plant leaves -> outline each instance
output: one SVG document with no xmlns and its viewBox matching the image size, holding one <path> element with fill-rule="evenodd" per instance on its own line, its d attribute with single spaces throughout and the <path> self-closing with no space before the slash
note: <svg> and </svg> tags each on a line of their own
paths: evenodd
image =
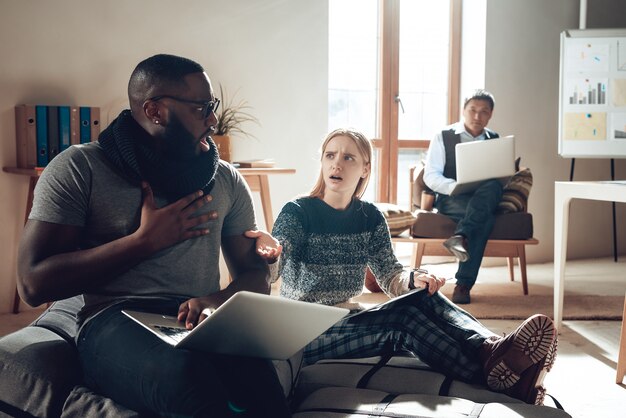
<svg viewBox="0 0 626 418">
<path fill-rule="evenodd" d="M 239 91 L 238 89 L 232 97 L 227 96 L 221 82 L 219 86 L 220 92 L 220 97 L 221 105 L 217 115 L 216 135 L 228 135 L 237 133 L 247 137 L 256 138 L 245 129 L 244 125 L 248 123 L 253 123 L 260 125 L 259 120 L 249 112 L 252 108 L 246 100 L 235 101 L 235 97 Z"/>
</svg>

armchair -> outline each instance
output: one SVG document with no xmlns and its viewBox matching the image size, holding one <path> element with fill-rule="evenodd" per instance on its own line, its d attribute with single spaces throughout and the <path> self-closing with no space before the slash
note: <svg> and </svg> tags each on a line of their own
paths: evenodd
<svg viewBox="0 0 626 418">
<path fill-rule="evenodd" d="M 528 294 L 525 245 L 536 245 L 540 242 L 533 237 L 533 227 L 532 214 L 527 212 L 527 196 L 532 184 L 532 176 L 529 169 L 519 170 L 506 188 L 491 235 L 484 253 L 485 257 L 506 257 L 509 271 L 510 280 L 514 282 L 514 260 L 518 259 L 524 296 Z M 411 260 L 411 267 L 418 268 L 421 264 L 423 256 L 449 256 L 448 252 L 442 245 L 447 238 L 454 234 L 456 224 L 452 219 L 433 211 L 434 194 L 426 185 L 423 180 L 423 167 L 410 167 L 410 210 L 415 211 L 416 219 L 408 232 L 397 236 L 392 236 L 392 243 L 402 242 L 414 244 Z"/>
</svg>

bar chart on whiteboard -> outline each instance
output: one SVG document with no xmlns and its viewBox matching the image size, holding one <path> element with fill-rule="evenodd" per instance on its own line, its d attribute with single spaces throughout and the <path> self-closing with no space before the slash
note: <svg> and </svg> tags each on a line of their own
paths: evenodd
<svg viewBox="0 0 626 418">
<path fill-rule="evenodd" d="M 567 96 L 571 105 L 583 105 L 587 104 L 592 105 L 602 105 L 606 104 L 607 85 L 608 79 L 601 79 L 585 78 L 575 79 L 568 79 L 569 86 L 566 86 Z"/>
<path fill-rule="evenodd" d="M 568 158 L 626 158 L 626 29 L 588 29 L 563 31 L 561 35 L 561 60 L 559 112 L 559 155 Z"/>
</svg>

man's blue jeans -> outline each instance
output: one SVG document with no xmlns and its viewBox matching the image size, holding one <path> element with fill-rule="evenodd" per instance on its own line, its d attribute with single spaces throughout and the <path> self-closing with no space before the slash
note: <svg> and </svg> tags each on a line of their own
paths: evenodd
<svg viewBox="0 0 626 418">
<path fill-rule="evenodd" d="M 495 220 L 495 211 L 501 199 L 503 187 L 498 180 L 488 180 L 472 193 L 453 196 L 438 194 L 435 204 L 436 210 L 457 222 L 455 233 L 467 237 L 469 260 L 465 262 L 460 262 L 456 275 L 457 283 L 471 288 L 476 280 L 488 238 L 492 231 Z"/>
<path fill-rule="evenodd" d="M 78 349 L 86 383 L 93 390 L 127 407 L 147 416 L 182 417 L 226 417 L 230 416 L 251 417 L 290 417 L 283 391 L 271 361 L 258 359 L 211 354 L 175 348 L 164 342 L 121 313 L 122 308 L 160 312 L 175 316 L 180 302 L 172 300 L 130 303 L 110 308 L 99 314 L 85 325 L 78 338 Z M 246 408 L 247 413 L 237 414 L 238 407 Z"/>
</svg>

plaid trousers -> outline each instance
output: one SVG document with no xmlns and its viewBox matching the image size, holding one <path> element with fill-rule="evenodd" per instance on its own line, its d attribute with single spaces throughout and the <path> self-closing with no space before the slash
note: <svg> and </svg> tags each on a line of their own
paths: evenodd
<svg viewBox="0 0 626 418">
<path fill-rule="evenodd" d="M 306 346 L 304 352 L 304 362 L 309 365 L 323 359 L 371 357 L 386 354 L 390 350 L 411 352 L 434 369 L 452 377 L 471 382 L 480 381 L 482 366 L 478 357 L 478 349 L 487 338 L 496 335 L 479 322 L 470 314 L 457 306 L 439 292 L 430 297 L 424 290 L 390 303 L 378 310 L 347 317 L 334 325 Z"/>
</svg>

